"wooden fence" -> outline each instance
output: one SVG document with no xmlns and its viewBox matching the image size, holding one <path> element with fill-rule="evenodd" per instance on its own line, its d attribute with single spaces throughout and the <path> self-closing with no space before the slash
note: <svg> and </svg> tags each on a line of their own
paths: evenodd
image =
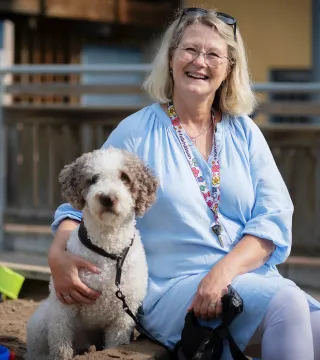
<svg viewBox="0 0 320 360">
<path fill-rule="evenodd" d="M 39 104 L 23 102 L 0 108 L 0 235 L 3 228 L 6 236 L 0 236 L 0 245 L 6 249 L 46 253 L 47 248 L 52 239 L 48 227 L 52 220 L 54 211 L 61 202 L 60 189 L 57 179 L 61 168 L 84 152 L 99 148 L 104 142 L 114 127 L 124 118 L 151 101 L 146 97 L 140 96 L 140 103 L 130 107 L 109 105 L 101 107 L 67 103 Z M 316 124 L 267 124 L 261 126 L 294 202 L 295 208 L 293 227 L 293 254 L 306 255 L 320 255 L 320 126 Z M 7 96 L 27 97 L 31 95 L 56 96 L 58 100 L 69 95 L 77 96 L 81 99 L 82 94 L 119 95 L 142 94 L 140 84 L 87 84 L 72 85 L 63 83 L 49 84 L 33 83 L 35 84 L 4 84 L 1 92 Z M 289 102 L 280 103 L 261 103 L 259 111 L 270 114 L 281 114 L 296 115 L 300 112 L 311 116 L 320 115 L 320 103 L 303 104 L 299 107 L 291 106 Z M 10 73 L 14 75 L 20 74 L 37 76 L 43 72 L 59 76 L 67 73 L 71 75 L 81 74 L 84 70 L 83 66 L 41 67 L 32 68 L 24 66 L 1 71 L 0 74 Z M 128 66 L 112 65 L 107 67 L 89 66 L 85 70 L 93 73 L 105 72 L 122 73 L 143 73 L 150 70 L 150 65 L 141 64 Z M 295 91 L 295 84 L 274 84 L 255 84 L 256 91 Z M 300 86 L 299 91 L 320 92 L 320 83 Z"/>
<path fill-rule="evenodd" d="M 6 107 L 4 113 L 6 132 L 6 171 L 7 175 L 6 188 L 7 200 L 4 214 L 5 224 L 12 224 L 47 225 L 51 222 L 53 213 L 57 206 L 61 203 L 60 188 L 57 181 L 58 175 L 62 167 L 73 160 L 82 153 L 100 147 L 118 122 L 137 109 L 131 108 L 120 110 L 90 108 L 82 109 L 78 108 L 58 109 Z M 292 125 L 266 125 L 261 127 L 272 150 L 273 154 L 292 197 L 295 207 L 294 223 L 293 227 L 294 241 L 293 253 L 308 255 L 320 254 L 320 127 L 313 125 Z"/>
</svg>

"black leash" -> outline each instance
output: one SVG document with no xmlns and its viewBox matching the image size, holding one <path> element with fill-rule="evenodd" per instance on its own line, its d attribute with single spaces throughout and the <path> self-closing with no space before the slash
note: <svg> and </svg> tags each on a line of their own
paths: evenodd
<svg viewBox="0 0 320 360">
<path fill-rule="evenodd" d="M 240 349 L 234 340 L 228 328 L 225 323 L 223 323 L 214 329 L 212 331 L 200 346 L 198 350 L 195 354 L 192 360 L 208 360 L 221 359 L 223 351 L 223 341 L 228 340 L 230 352 L 234 360 L 249 360 Z"/>
<path fill-rule="evenodd" d="M 122 269 L 125 259 L 134 241 L 135 235 L 132 237 L 130 245 L 123 250 L 120 255 L 111 254 L 94 244 L 92 242 L 88 237 L 87 229 L 86 229 L 83 221 L 81 221 L 78 232 L 78 237 L 82 244 L 90 250 L 102 256 L 116 261 L 116 271 L 115 284 L 117 288 L 115 294 L 118 299 L 122 301 L 123 306 L 123 310 L 134 320 L 136 329 L 140 333 L 145 335 L 155 342 L 168 350 L 172 351 L 159 341 L 152 336 L 141 324 L 135 315 L 130 309 L 127 304 L 125 297 L 120 288 Z"/>
</svg>

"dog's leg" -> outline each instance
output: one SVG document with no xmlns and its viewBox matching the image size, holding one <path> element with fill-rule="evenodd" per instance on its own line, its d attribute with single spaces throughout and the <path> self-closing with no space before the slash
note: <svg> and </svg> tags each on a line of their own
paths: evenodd
<svg viewBox="0 0 320 360">
<path fill-rule="evenodd" d="M 27 322 L 26 331 L 27 329 L 27 352 L 25 356 L 25 360 L 47 360 L 49 352 L 48 343 L 48 313 L 50 305 L 49 301 L 47 299 L 41 303 L 37 309 Z"/>
<path fill-rule="evenodd" d="M 49 355 L 48 360 L 68 360 L 72 359 L 74 351 L 73 350 L 73 342 L 75 327 L 75 322 L 78 309 L 76 305 L 65 305 L 60 302 L 56 302 L 53 304 L 54 310 L 53 312 L 50 308 L 50 314 L 48 330 Z"/>
<path fill-rule="evenodd" d="M 127 344 L 130 342 L 131 334 L 133 330 L 134 324 L 133 320 L 124 312 L 123 315 L 119 315 L 115 321 L 110 324 L 105 330 L 105 348 L 111 348 L 116 347 L 123 344 Z"/>
</svg>

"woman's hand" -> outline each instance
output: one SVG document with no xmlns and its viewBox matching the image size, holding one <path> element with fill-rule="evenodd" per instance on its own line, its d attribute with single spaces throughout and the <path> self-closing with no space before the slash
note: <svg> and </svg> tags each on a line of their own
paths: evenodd
<svg viewBox="0 0 320 360">
<path fill-rule="evenodd" d="M 87 304 L 91 304 L 100 296 L 100 292 L 91 289 L 84 284 L 80 279 L 78 274 L 80 268 L 84 268 L 94 273 L 99 273 L 99 269 L 94 265 L 79 256 L 70 253 L 64 250 L 56 249 L 49 252 L 49 256 L 48 258 L 53 280 L 53 284 L 56 292 L 56 294 L 60 301 L 66 304 L 72 304 L 76 303 Z"/>
<path fill-rule="evenodd" d="M 192 303 L 188 309 L 188 311 L 193 310 L 196 316 L 201 318 L 205 320 L 216 317 L 220 316 L 222 312 L 222 304 L 221 299 L 228 291 L 227 286 L 231 283 L 232 279 L 231 276 L 217 263 L 212 269 L 202 280 L 199 285 L 197 292 L 194 298 Z"/>
</svg>

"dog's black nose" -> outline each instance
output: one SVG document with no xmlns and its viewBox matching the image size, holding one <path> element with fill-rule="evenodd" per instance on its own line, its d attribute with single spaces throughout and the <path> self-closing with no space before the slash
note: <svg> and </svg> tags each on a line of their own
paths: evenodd
<svg viewBox="0 0 320 360">
<path fill-rule="evenodd" d="M 102 194 L 99 199 L 100 203 L 106 208 L 112 208 L 113 206 L 116 202 L 116 198 L 108 195 L 104 195 Z"/>
</svg>

